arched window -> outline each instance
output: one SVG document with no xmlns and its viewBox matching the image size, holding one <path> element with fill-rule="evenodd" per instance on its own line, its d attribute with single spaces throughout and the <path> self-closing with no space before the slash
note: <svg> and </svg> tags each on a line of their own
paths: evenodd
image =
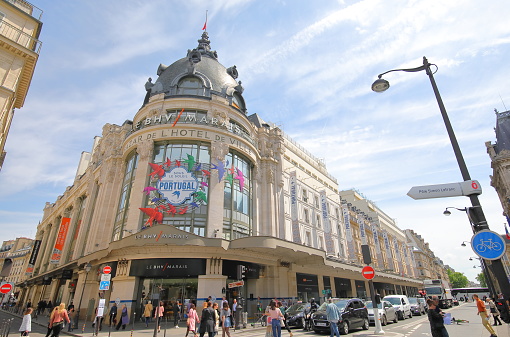
<svg viewBox="0 0 510 337">
<path fill-rule="evenodd" d="M 238 94 L 237 92 L 233 94 L 232 102 L 232 106 L 242 111 L 246 110 L 245 109 L 244 101 L 239 93 Z"/>
<path fill-rule="evenodd" d="M 198 78 L 194 77 L 185 77 L 179 81 L 177 89 L 177 94 L 182 95 L 203 95 L 203 87 L 202 83 Z"/>
</svg>

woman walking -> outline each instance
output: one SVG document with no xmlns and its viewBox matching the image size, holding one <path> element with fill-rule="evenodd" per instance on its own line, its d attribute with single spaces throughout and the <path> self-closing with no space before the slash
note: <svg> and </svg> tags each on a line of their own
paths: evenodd
<svg viewBox="0 0 510 337">
<path fill-rule="evenodd" d="M 502 325 L 500 318 L 500 313 L 495 303 L 492 298 L 487 298 L 487 301 L 489 305 L 490 312 L 493 316 L 494 320 L 494 326 L 497 326 L 499 321 L 499 325 Z"/>
<path fill-rule="evenodd" d="M 230 332 L 230 327 L 232 326 L 231 317 L 231 311 L 229 307 L 228 302 L 223 302 L 223 307 L 221 311 L 222 333 L 222 337 L 225 337 L 225 333 L 228 337 L 231 337 Z"/>
<path fill-rule="evenodd" d="M 154 316 L 156 320 L 156 324 L 158 328 L 158 332 L 160 332 L 161 328 L 161 322 L 163 318 L 165 310 L 163 301 L 160 301 L 159 304 L 154 313 Z"/>
<path fill-rule="evenodd" d="M 31 330 L 31 314 L 33 310 L 33 309 L 29 307 L 24 313 L 22 323 L 19 329 L 21 336 L 29 336 L 29 334 Z"/>
<path fill-rule="evenodd" d="M 58 337 L 65 323 L 70 324 L 70 320 L 66 309 L 64 308 L 66 307 L 64 303 L 61 303 L 53 313 L 52 319 L 50 319 L 50 324 L 52 328 L 52 337 Z"/>
<path fill-rule="evenodd" d="M 123 306 L 122 305 L 121 316 L 117 323 L 116 330 L 119 330 L 122 325 L 122 327 L 123 331 L 129 323 L 129 318 L 127 306 L 125 304 Z"/>
<path fill-rule="evenodd" d="M 279 308 L 276 307 L 276 303 L 273 299 L 270 304 L 270 308 L 268 313 L 271 320 L 271 324 L 273 337 L 281 337 L 281 321 L 279 320 L 283 320 L 285 319 Z"/>
<path fill-rule="evenodd" d="M 195 305 L 191 302 L 190 307 L 190 308 L 187 315 L 188 315 L 187 322 L 187 329 L 185 337 L 187 337 L 190 331 L 193 332 L 194 336 L 195 337 L 197 336 L 196 329 L 196 325 L 199 320 L 198 314 L 197 313 L 195 309 Z"/>
<path fill-rule="evenodd" d="M 150 299 L 146 305 L 145 304 L 144 310 L 143 317 L 144 315 L 146 327 L 148 327 L 148 325 L 150 322 L 151 317 L 152 315 L 153 307 L 151 302 Z"/>
<path fill-rule="evenodd" d="M 59 307 L 56 307 L 51 311 L 50 316 L 48 323 L 46 336 L 44 337 L 49 337 L 52 332 L 52 326 L 51 322 L 53 318 L 53 317 L 58 310 Z"/>
<path fill-rule="evenodd" d="M 430 324 L 431 329 L 432 337 L 447 337 L 448 335 L 444 326 L 443 316 L 437 311 L 436 310 L 436 303 L 431 299 L 427 299 L 427 304 L 429 308 L 428 313 L 428 317 Z"/>
<path fill-rule="evenodd" d="M 281 312 L 284 317 L 284 319 L 283 323 L 285 328 L 289 333 L 290 337 L 293 337 L 293 333 L 291 332 L 290 328 L 287 323 L 287 319 L 288 317 L 286 313 L 286 309 L 283 305 L 282 302 L 278 301 L 277 306 Z"/>
<path fill-rule="evenodd" d="M 214 331 L 214 336 L 216 336 L 217 335 L 219 330 L 220 314 L 219 307 L 218 303 L 215 302 L 212 307 L 214 311 L 215 320 Z"/>
</svg>

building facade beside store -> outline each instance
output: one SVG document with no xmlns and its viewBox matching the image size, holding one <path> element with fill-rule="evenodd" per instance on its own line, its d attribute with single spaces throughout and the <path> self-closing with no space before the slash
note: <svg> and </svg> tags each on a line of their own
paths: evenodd
<svg viewBox="0 0 510 337">
<path fill-rule="evenodd" d="M 276 126 L 256 114 L 248 114 L 238 70 L 235 66 L 225 67 L 219 63 L 217 53 L 211 49 L 208 34 L 204 32 L 197 47 L 169 66 L 159 64 L 156 81 L 149 79 L 145 85 L 146 95 L 142 107 L 121 125 L 105 124 L 101 136 L 94 139 L 92 151 L 83 153 L 74 182 L 54 203 L 47 203 L 35 239 L 40 245 L 24 295 L 24 300 L 73 303 L 82 309 L 80 315 L 90 317 L 100 298 L 105 298 L 108 304 L 118 302 L 139 313 L 146 300 L 181 301 L 196 300 L 199 305 L 209 296 L 217 299 L 239 297 L 246 298 L 245 308 L 249 314 L 255 310 L 259 296 L 265 305 L 273 297 L 305 301 L 331 296 L 346 297 L 369 296 L 368 284 L 361 274 L 362 263 L 357 240 L 365 235 L 373 252 L 381 295 L 396 293 L 416 294 L 420 283 L 416 278 L 412 259 L 403 234 L 388 229 L 378 211 L 361 213 L 362 208 L 339 193 L 337 180 L 329 174 L 323 161 L 313 156 Z M 111 267 L 111 279 L 102 275 L 105 266 Z"/>
</svg>

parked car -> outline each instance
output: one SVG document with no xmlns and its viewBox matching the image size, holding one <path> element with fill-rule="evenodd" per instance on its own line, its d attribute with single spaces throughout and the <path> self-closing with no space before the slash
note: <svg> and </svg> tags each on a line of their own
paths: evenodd
<svg viewBox="0 0 510 337">
<path fill-rule="evenodd" d="M 394 307 L 390 302 L 386 301 L 382 301 L 377 305 L 380 321 L 383 326 L 387 325 L 388 321 L 392 321 L 396 324 L 398 321 L 398 316 L 396 311 Z M 365 304 L 367 308 L 368 312 L 369 321 L 371 324 L 375 324 L 375 318 L 373 305 L 372 301 L 366 301 Z"/>
<path fill-rule="evenodd" d="M 428 306 L 426 302 L 426 299 L 421 297 L 419 297 L 417 298 L 420 303 L 423 303 L 424 309 L 426 314 L 428 311 Z"/>
<path fill-rule="evenodd" d="M 409 300 L 406 295 L 388 295 L 383 298 L 383 300 L 389 301 L 395 308 L 399 316 L 400 317 L 398 318 L 403 320 L 407 317 L 412 318 L 413 315 L 411 311 L 411 308 Z"/>
<path fill-rule="evenodd" d="M 286 310 L 287 318 L 287 324 L 291 327 L 304 328 L 305 326 L 305 312 L 309 307 L 310 309 L 310 303 L 296 303 L 291 306 Z"/>
<path fill-rule="evenodd" d="M 410 303 L 411 312 L 416 315 L 421 315 L 426 313 L 425 307 L 425 303 L 420 301 L 419 302 L 419 298 L 414 297 L 410 297 L 408 298 Z"/>
<path fill-rule="evenodd" d="M 334 298 L 333 303 L 340 309 L 341 315 L 340 319 L 338 323 L 339 333 L 345 335 L 352 329 L 361 328 L 365 330 L 369 329 L 368 311 L 362 300 L 357 298 L 347 299 L 342 299 Z M 316 333 L 325 332 L 330 332 L 330 324 L 327 319 L 326 308 L 329 302 L 324 302 L 312 316 L 312 328 Z"/>
</svg>

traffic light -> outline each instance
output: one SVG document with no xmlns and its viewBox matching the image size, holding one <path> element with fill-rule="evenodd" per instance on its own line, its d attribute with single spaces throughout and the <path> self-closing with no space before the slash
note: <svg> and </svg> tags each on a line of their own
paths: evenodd
<svg viewBox="0 0 510 337">
<path fill-rule="evenodd" d="M 237 279 L 242 279 L 246 277 L 246 273 L 247 269 L 244 265 L 238 265 L 237 268 Z"/>
</svg>

